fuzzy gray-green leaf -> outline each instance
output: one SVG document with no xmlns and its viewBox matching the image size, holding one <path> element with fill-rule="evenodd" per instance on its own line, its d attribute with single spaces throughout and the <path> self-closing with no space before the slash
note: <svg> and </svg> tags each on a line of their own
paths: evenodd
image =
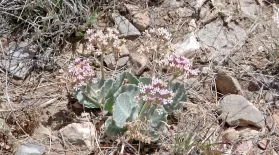
<svg viewBox="0 0 279 155">
<path fill-rule="evenodd" d="M 139 106 L 137 103 L 133 108 L 131 114 L 131 115 L 127 120 L 127 121 L 131 121 L 135 120 L 138 116 L 139 112 Z"/>
<path fill-rule="evenodd" d="M 79 101 L 79 103 L 83 105 L 84 107 L 89 108 L 100 108 L 99 104 L 98 106 L 98 103 L 95 102 L 89 98 L 80 90 L 76 90 L 74 93 L 75 98 Z"/>
<path fill-rule="evenodd" d="M 151 84 L 152 80 L 151 78 L 146 77 L 143 77 L 139 78 L 139 81 L 145 85 Z"/>
<path fill-rule="evenodd" d="M 111 88 L 113 84 L 113 80 L 112 79 L 108 79 L 110 80 L 105 81 L 104 85 L 101 87 L 101 90 L 99 96 L 99 102 L 103 103 L 107 98 L 109 98 L 109 96 L 107 96 L 107 95 Z"/>
<path fill-rule="evenodd" d="M 112 114 L 114 101 L 114 97 L 113 96 L 105 100 L 104 107 L 104 114 L 106 115 L 108 112 Z"/>
<path fill-rule="evenodd" d="M 106 98 L 109 98 L 111 96 L 121 87 L 126 76 L 126 72 L 121 73 L 120 75 L 118 75 L 113 84 L 109 92 L 107 93 Z"/>
<path fill-rule="evenodd" d="M 124 85 L 121 87 L 120 88 L 116 93 L 115 91 L 114 97 L 116 98 L 119 94 L 127 92 L 129 93 L 131 98 L 134 98 L 137 94 L 138 96 L 139 91 L 139 87 L 133 84 L 128 84 Z"/>
<path fill-rule="evenodd" d="M 129 83 L 132 84 L 138 85 L 139 81 L 140 82 L 138 78 L 129 72 L 127 72 L 127 78 Z"/>
<path fill-rule="evenodd" d="M 109 117 L 105 122 L 105 130 L 107 135 L 110 136 L 117 136 L 117 137 L 123 134 L 126 130 L 126 128 L 125 127 L 121 128 L 117 126 L 116 126 L 115 122 L 112 117 Z"/>
<path fill-rule="evenodd" d="M 152 116 L 151 117 L 151 121 L 149 125 L 158 131 L 162 131 L 166 130 L 165 124 L 167 120 L 167 116 L 168 114 L 166 110 L 165 110 L 163 106 L 158 104 L 159 105 L 156 105 L 151 108 L 153 112 Z M 152 109 L 153 107 L 154 109 L 154 110 Z"/>
<path fill-rule="evenodd" d="M 113 108 L 113 119 L 118 127 L 123 127 L 126 122 L 127 119 L 131 116 L 132 110 L 134 106 L 133 102 L 132 102 L 130 97 L 128 93 L 121 93 L 116 99 L 116 101 Z"/>
<path fill-rule="evenodd" d="M 183 107 L 183 103 L 187 101 L 186 90 L 183 84 L 176 82 L 178 83 L 172 84 L 171 82 L 168 86 L 168 89 L 173 91 L 174 94 L 173 99 L 173 103 L 165 105 L 164 106 L 165 109 L 169 114 L 176 110 L 182 109 Z"/>
</svg>

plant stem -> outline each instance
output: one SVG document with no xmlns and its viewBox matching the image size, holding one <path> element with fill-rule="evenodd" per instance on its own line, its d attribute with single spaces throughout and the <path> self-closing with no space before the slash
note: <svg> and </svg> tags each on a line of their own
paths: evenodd
<svg viewBox="0 0 279 155">
<path fill-rule="evenodd" d="M 89 96 L 91 95 L 87 94 L 84 90 L 82 93 L 89 99 L 97 104 L 98 104 L 101 109 L 103 108 L 103 105 L 100 103 L 95 99 Z"/>
<path fill-rule="evenodd" d="M 146 110 L 150 108 L 151 106 L 151 104 L 147 102 L 145 103 L 144 104 L 140 112 L 139 117 L 143 117 L 142 116 Z"/>
<path fill-rule="evenodd" d="M 104 57 L 104 52 L 102 52 L 101 57 L 101 67 L 100 65 L 101 69 L 101 79 L 104 80 L 104 63 L 103 65 Z"/>
<path fill-rule="evenodd" d="M 177 79 L 175 78 L 179 77 L 180 72 L 178 71 L 174 71 L 173 74 L 173 76 L 169 83 L 172 83 L 174 79 Z"/>
<path fill-rule="evenodd" d="M 97 98 L 98 95 L 96 91 L 91 87 L 92 83 L 90 82 L 89 86 L 87 84 L 87 88 L 88 86 L 90 90 L 90 92 L 94 92 L 93 93 Z"/>
</svg>

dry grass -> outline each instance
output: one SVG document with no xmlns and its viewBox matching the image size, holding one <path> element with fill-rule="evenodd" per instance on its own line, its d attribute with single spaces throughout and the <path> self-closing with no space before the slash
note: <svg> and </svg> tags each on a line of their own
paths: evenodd
<svg viewBox="0 0 279 155">
<path fill-rule="evenodd" d="M 83 24 L 88 24 L 85 22 L 91 22 L 89 17 L 95 17 L 94 12 L 96 8 L 99 5 L 103 3 L 102 0 L 98 1 L 90 1 L 86 0 L 82 1 L 71 1 L 49 0 L 45 1 L 41 0 L 19 0 L 13 1 L 1 0 L 0 5 L 1 18 L 3 25 L 8 24 L 10 34 L 15 34 L 22 39 L 29 38 L 31 39 L 31 43 L 35 43 L 39 44 L 41 49 L 48 47 L 55 48 L 59 47 L 58 45 L 65 43 L 65 39 L 67 38 L 75 32 L 78 31 Z M 0 34 L 7 34 L 6 30 L 2 28 Z"/>
</svg>

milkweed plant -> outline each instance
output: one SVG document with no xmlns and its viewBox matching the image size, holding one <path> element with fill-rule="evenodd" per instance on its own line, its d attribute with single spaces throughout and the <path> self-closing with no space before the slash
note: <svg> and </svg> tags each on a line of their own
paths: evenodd
<svg viewBox="0 0 279 155">
<path fill-rule="evenodd" d="M 103 60 L 101 60 L 101 78 L 97 77 L 88 59 L 80 58 L 76 58 L 76 60 L 69 65 L 69 70 L 70 76 L 73 86 L 74 97 L 86 108 L 102 108 L 103 114 L 109 116 L 105 122 L 105 127 L 106 133 L 110 136 L 124 136 L 130 139 L 138 140 L 147 143 L 157 141 L 161 133 L 167 130 L 167 116 L 177 110 L 181 109 L 186 101 L 186 90 L 183 84 L 172 80 L 166 82 L 154 77 L 137 77 L 128 71 L 124 71 L 114 78 L 105 78 L 104 73 Z M 121 49 L 121 46 L 125 44 L 125 39 L 119 39 L 119 32 L 115 29 L 110 28 L 106 30 L 94 32 L 93 30 L 88 30 L 87 35 L 90 45 L 88 48 L 97 52 L 101 55 L 101 59 L 109 52 L 119 53 Z M 186 77 L 189 75 L 197 75 L 199 71 L 191 69 L 191 62 L 187 58 L 170 53 L 168 57 L 164 57 L 164 65 L 168 68 L 168 72 L 172 74 L 174 79 L 180 76 Z M 156 29 L 158 30 L 153 29 L 144 33 L 151 37 L 157 37 L 162 40 L 159 44 L 166 42 L 169 47 L 171 35 L 163 28 Z"/>
</svg>

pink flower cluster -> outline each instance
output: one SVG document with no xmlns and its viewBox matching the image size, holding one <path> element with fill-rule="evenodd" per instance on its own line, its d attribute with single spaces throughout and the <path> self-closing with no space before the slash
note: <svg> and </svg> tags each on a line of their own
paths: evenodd
<svg viewBox="0 0 279 155">
<path fill-rule="evenodd" d="M 87 48 L 90 50 L 95 50 L 96 47 L 96 49 L 98 54 L 100 54 L 103 52 L 109 52 L 113 51 L 116 52 L 120 52 L 121 48 L 121 47 L 125 42 L 125 40 L 121 39 L 120 40 L 118 36 L 119 34 L 118 30 L 117 30 L 113 28 L 107 28 L 105 31 L 99 30 L 95 32 L 91 29 L 87 30 L 87 39 L 88 39 L 90 43 Z"/>
<path fill-rule="evenodd" d="M 168 58 L 168 64 L 171 70 L 172 70 L 176 73 L 184 74 L 189 75 L 198 75 L 199 71 L 200 70 L 193 70 L 191 69 L 192 65 L 192 64 L 189 59 L 185 58 L 184 56 L 170 55 Z"/>
<path fill-rule="evenodd" d="M 82 87 L 82 86 L 86 86 L 88 82 L 96 82 L 96 78 L 94 78 L 95 75 L 93 70 L 91 66 L 89 64 L 89 60 L 80 58 L 76 58 L 74 62 L 69 65 L 68 69 L 72 79 L 75 84 L 74 89 L 78 89 Z"/>
<path fill-rule="evenodd" d="M 138 100 L 141 99 L 146 102 L 148 102 L 154 104 L 169 104 L 173 102 L 172 97 L 173 99 L 173 95 L 174 95 L 172 91 L 168 90 L 166 86 L 165 86 L 161 80 L 157 79 L 152 79 L 152 83 L 148 85 L 144 85 L 141 83 L 139 84 L 140 92 L 139 96 L 137 98 Z"/>
</svg>

